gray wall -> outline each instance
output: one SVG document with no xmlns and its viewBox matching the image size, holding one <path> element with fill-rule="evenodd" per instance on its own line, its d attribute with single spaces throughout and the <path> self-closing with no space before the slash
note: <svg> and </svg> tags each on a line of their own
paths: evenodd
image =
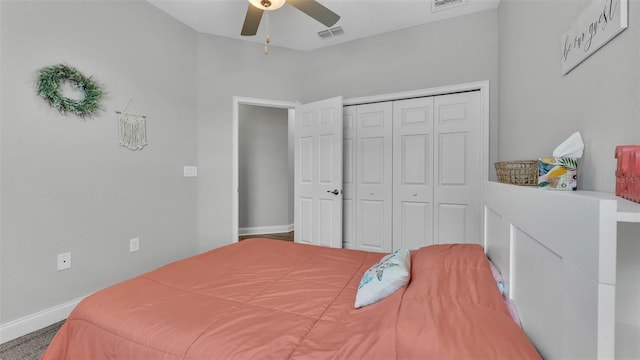
<svg viewBox="0 0 640 360">
<path fill-rule="evenodd" d="M 309 52 L 301 52 L 274 47 L 266 57 L 261 54 L 262 48 L 253 43 L 245 43 L 210 35 L 199 35 L 198 74 L 199 130 L 198 135 L 199 157 L 199 249 L 202 251 L 230 243 L 232 236 L 231 211 L 232 177 L 219 175 L 231 172 L 232 97 L 237 96 L 306 102 L 341 95 L 347 98 L 381 94 L 470 82 L 489 80 L 492 88 L 490 103 L 490 141 L 497 144 L 497 100 L 498 60 L 497 9 L 453 19 L 410 28 Z M 490 146 L 491 160 L 497 157 L 497 146 Z"/>
<path fill-rule="evenodd" d="M 108 285 L 197 252 L 197 178 L 183 178 L 183 165 L 197 164 L 196 33 L 145 2 L 45 1 L 1 1 L 1 29 L 1 167 L 1 293 L 0 324 L 67 302 Z M 34 83 L 38 68 L 63 62 L 100 81 L 107 92 L 101 113 L 94 118 L 83 120 L 72 115 L 61 116 L 36 95 Z M 134 153 L 117 144 L 117 123 L 115 110 L 121 110 L 132 97 L 135 101 L 132 110 L 147 116 L 148 147 Z M 72 269 L 56 272 L 56 254 L 72 252 Z M 140 252 L 129 254 L 129 238 L 140 237 Z"/>
<path fill-rule="evenodd" d="M 591 2 L 587 0 L 539 1 L 502 0 L 499 7 L 500 88 L 500 103 L 499 158 L 503 160 L 526 159 L 535 159 L 541 156 L 550 156 L 555 147 L 576 131 L 581 131 L 585 144 L 585 152 L 579 168 L 579 189 L 613 192 L 615 188 L 615 166 L 614 151 L 616 145 L 640 143 L 640 59 L 639 54 L 640 38 L 638 28 L 640 21 L 640 1 L 630 0 L 629 28 L 603 47 L 566 76 L 560 74 L 561 36 L 571 23 Z"/>
<path fill-rule="evenodd" d="M 239 105 L 239 181 L 239 228 L 251 228 L 277 226 L 283 227 L 292 223 L 289 219 L 289 211 L 293 206 L 292 199 L 289 199 L 289 189 L 294 187 L 290 181 L 289 164 L 289 129 L 288 109 L 245 105 Z"/>
<path fill-rule="evenodd" d="M 299 98 L 302 89 L 300 68 L 305 58 L 302 52 L 275 47 L 271 48 L 268 57 L 262 53 L 263 49 L 259 44 L 244 42 L 216 36 L 198 34 L 198 41 L 198 135 L 199 179 L 198 186 L 199 251 L 204 251 L 220 246 L 228 244 L 232 241 L 232 218 L 231 207 L 233 192 L 237 190 L 232 188 L 232 142 L 233 96 L 276 100 L 293 101 Z"/>
<path fill-rule="evenodd" d="M 489 10 L 448 20 L 422 25 L 319 49 L 308 53 L 304 63 L 304 92 L 301 101 L 306 102 L 341 95 L 345 98 L 349 98 L 436 87 L 485 80 L 489 80 L 492 85 L 497 85 L 498 77 L 498 69 L 497 10 Z"/>
</svg>

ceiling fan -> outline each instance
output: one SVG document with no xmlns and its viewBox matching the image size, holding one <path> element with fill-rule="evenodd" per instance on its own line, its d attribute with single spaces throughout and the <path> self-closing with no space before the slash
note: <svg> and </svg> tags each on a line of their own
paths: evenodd
<svg viewBox="0 0 640 360">
<path fill-rule="evenodd" d="M 286 3 L 293 6 L 313 18 L 327 27 L 333 26 L 340 18 L 340 16 L 314 0 L 250 0 L 241 33 L 242 36 L 252 36 L 256 35 L 264 10 L 275 10 L 281 7 Z"/>
</svg>

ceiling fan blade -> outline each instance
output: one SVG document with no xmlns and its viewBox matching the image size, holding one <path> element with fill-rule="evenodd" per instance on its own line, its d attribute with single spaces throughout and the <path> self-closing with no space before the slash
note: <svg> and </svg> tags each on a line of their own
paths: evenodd
<svg viewBox="0 0 640 360">
<path fill-rule="evenodd" d="M 340 16 L 314 0 L 287 0 L 286 3 L 291 5 L 318 21 L 327 27 L 333 26 L 340 18 Z"/>
<path fill-rule="evenodd" d="M 257 34 L 257 31 L 263 14 L 263 10 L 256 7 L 250 4 L 249 3 L 244 23 L 241 32 L 241 36 L 253 36 Z"/>
</svg>

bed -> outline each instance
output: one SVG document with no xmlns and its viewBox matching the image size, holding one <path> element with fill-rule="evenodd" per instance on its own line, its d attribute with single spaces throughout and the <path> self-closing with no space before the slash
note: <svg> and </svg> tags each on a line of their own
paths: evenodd
<svg viewBox="0 0 640 360">
<path fill-rule="evenodd" d="M 361 278 L 365 271 L 381 259 L 384 254 L 346 249 L 336 249 L 264 239 L 250 239 L 182 260 L 102 290 L 84 299 L 71 314 L 45 353 L 42 359 L 395 359 L 540 358 L 527 336 L 511 317 L 498 288 L 482 246 L 473 244 L 437 245 L 422 248 L 411 252 L 411 278 L 409 283 L 382 300 L 358 309 L 353 306 Z"/>
<path fill-rule="evenodd" d="M 626 204 L 612 196 L 582 192 L 555 192 L 489 182 L 483 185 L 484 218 L 480 244 L 432 245 L 411 252 L 411 282 L 383 300 L 356 310 L 353 303 L 362 274 L 385 254 L 256 239 L 220 248 L 152 271 L 88 296 L 76 307 L 44 355 L 44 359 L 240 359 L 263 358 L 288 359 L 347 359 L 484 358 L 615 359 L 616 238 L 618 221 L 640 222 L 640 211 L 619 209 Z M 522 328 L 510 317 L 486 256 L 500 269 L 508 299 L 516 303 Z"/>
</svg>

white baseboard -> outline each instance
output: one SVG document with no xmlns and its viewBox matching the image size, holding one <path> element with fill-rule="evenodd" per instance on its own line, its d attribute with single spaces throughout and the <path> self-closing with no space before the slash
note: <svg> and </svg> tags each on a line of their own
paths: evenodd
<svg viewBox="0 0 640 360">
<path fill-rule="evenodd" d="M 290 224 L 288 225 L 269 226 L 259 227 L 247 227 L 238 229 L 238 233 L 240 236 L 260 234 L 268 234 L 279 233 L 290 232 L 294 230 L 294 224 Z"/>
<path fill-rule="evenodd" d="M 0 344 L 10 341 L 17 338 L 48 326 L 60 321 L 66 319 L 71 312 L 84 297 L 81 297 L 70 301 L 38 312 L 0 325 Z"/>
</svg>

